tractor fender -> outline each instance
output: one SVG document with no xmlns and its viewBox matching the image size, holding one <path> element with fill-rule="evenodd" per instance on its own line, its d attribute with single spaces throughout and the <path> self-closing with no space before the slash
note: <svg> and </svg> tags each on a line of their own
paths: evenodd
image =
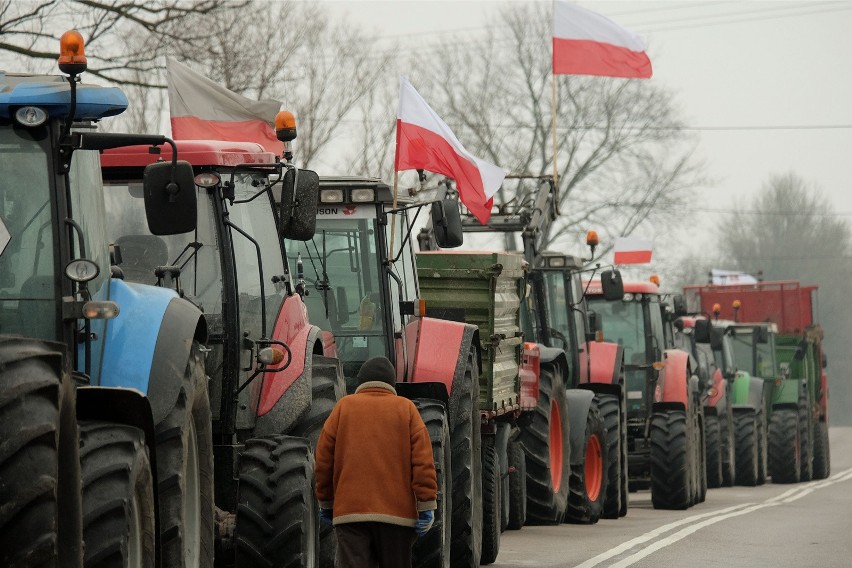
<svg viewBox="0 0 852 568">
<path fill-rule="evenodd" d="M 269 434 L 286 432 L 285 423 L 292 425 L 298 417 L 309 411 L 311 403 L 311 380 L 312 368 L 311 363 L 313 354 L 323 354 L 324 350 L 323 339 L 319 328 L 310 324 L 306 307 L 298 293 L 285 298 L 274 324 L 271 339 L 282 342 L 288 346 L 290 359 L 282 370 L 263 374 L 257 411 L 258 418 L 266 416 L 275 409 L 276 417 L 269 417 L 276 425 L 274 430 L 264 432 Z"/>
<path fill-rule="evenodd" d="M 177 400 L 192 347 L 193 341 L 206 342 L 207 328 L 202 312 L 190 302 L 179 297 L 173 290 L 152 286 L 136 284 L 114 279 L 110 283 L 110 298 L 120 306 L 119 315 L 108 323 L 100 381 L 102 387 L 135 389 L 148 397 L 153 423 L 156 424 L 166 416 Z"/>
<path fill-rule="evenodd" d="M 655 407 L 659 404 L 669 406 L 673 405 L 686 411 L 690 406 L 690 382 L 692 378 L 689 365 L 689 356 L 686 352 L 675 349 L 665 350 L 663 359 L 664 365 L 659 372 L 654 394 Z"/>
<path fill-rule="evenodd" d="M 587 382 L 601 384 L 617 384 L 621 377 L 623 361 L 623 347 L 617 343 L 607 342 L 586 342 L 587 357 L 580 356 L 580 383 Z"/>
<path fill-rule="evenodd" d="M 571 466 L 582 465 L 585 455 L 585 435 L 587 419 L 592 403 L 594 396 L 592 391 L 585 389 L 566 389 L 567 410 L 569 423 L 569 453 Z"/>
<path fill-rule="evenodd" d="M 740 408 L 751 409 L 758 411 L 763 408 L 766 387 L 763 379 L 752 377 L 749 373 L 738 371 L 735 377 L 732 392 L 732 401 L 734 409 Z"/>
<path fill-rule="evenodd" d="M 772 398 L 772 409 L 785 408 L 797 409 L 801 398 L 808 399 L 809 397 L 807 379 L 788 379 L 777 382 Z"/>
<path fill-rule="evenodd" d="M 446 387 L 448 396 L 452 394 L 453 384 L 464 379 L 468 353 L 473 349 L 478 369 L 482 367 L 482 354 L 478 327 L 470 324 L 427 317 L 423 317 L 414 320 L 406 326 L 405 333 L 407 361 L 405 362 L 408 382 L 415 383 L 441 383 Z M 398 380 L 402 369 L 398 364 Z"/>
<path fill-rule="evenodd" d="M 567 388 L 573 384 L 573 377 L 570 376 L 571 370 L 565 351 L 560 348 L 553 348 L 538 344 L 540 356 L 540 367 L 547 366 L 560 370 L 562 374 L 563 385 Z"/>
</svg>

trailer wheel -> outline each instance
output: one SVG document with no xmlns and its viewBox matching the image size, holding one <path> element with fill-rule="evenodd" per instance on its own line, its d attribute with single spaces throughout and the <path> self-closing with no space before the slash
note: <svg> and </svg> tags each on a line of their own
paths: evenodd
<svg viewBox="0 0 852 568">
<path fill-rule="evenodd" d="M 482 504 L 483 512 L 483 529 L 482 550 L 480 564 L 484 565 L 491 564 L 495 561 L 499 552 L 500 543 L 501 505 L 501 479 L 499 461 L 495 444 L 495 436 L 484 436 L 482 447 L 482 472 L 483 480 L 482 484 L 483 492 Z"/>
<path fill-rule="evenodd" d="M 413 568 L 450 568 L 450 560 L 451 524 L 448 517 L 451 511 L 451 462 L 449 429 L 445 407 L 440 401 L 425 399 L 414 399 L 413 401 L 426 425 L 432 445 L 433 456 L 437 477 L 437 507 L 432 528 L 415 543 L 413 551 Z"/>
<path fill-rule="evenodd" d="M 814 429 L 814 443 L 813 447 L 814 465 L 813 478 L 819 480 L 828 478 L 830 474 L 830 451 L 829 444 L 828 427 L 826 422 L 818 422 Z"/>
<path fill-rule="evenodd" d="M 771 419 L 769 429 L 769 473 L 774 483 L 796 483 L 800 481 L 801 463 L 800 444 L 801 444 L 798 412 L 793 409 L 782 408 L 774 410 Z"/>
<path fill-rule="evenodd" d="M 567 505 L 568 481 L 570 470 L 568 450 L 569 438 L 566 393 L 561 374 L 553 366 L 542 366 L 540 372 L 540 390 L 536 408 L 528 426 L 522 429 L 520 439 L 525 451 L 527 471 L 527 517 L 529 523 L 540 524 L 555 524 L 562 520 Z"/>
<path fill-rule="evenodd" d="M 309 439 L 312 451 L 316 451 L 316 445 L 325 422 L 335 405 L 346 393 L 345 379 L 337 359 L 314 354 L 312 360 L 311 404 L 308 413 L 299 422 L 293 430 L 292 435 Z M 336 537 L 332 526 L 320 525 L 318 534 L 319 542 L 319 567 L 334 567 L 336 552 Z"/>
<path fill-rule="evenodd" d="M 720 419 L 721 449 L 722 475 L 721 482 L 723 486 L 728 487 L 733 486 L 736 474 L 736 468 L 735 445 L 733 419 L 733 415 L 730 409 Z"/>
<path fill-rule="evenodd" d="M 651 486 L 653 507 L 657 509 L 687 509 L 693 496 L 691 484 L 690 457 L 691 452 L 686 412 L 677 410 L 670 411 L 653 413 L 650 426 L 650 436 Z"/>
<path fill-rule="evenodd" d="M 526 458 L 522 447 L 518 442 L 514 441 L 509 443 L 508 452 L 510 473 L 509 474 L 509 490 L 508 494 L 509 512 L 509 519 L 507 525 L 507 529 L 512 530 L 518 530 L 522 528 L 526 522 L 526 507 L 527 503 L 526 486 Z"/>
<path fill-rule="evenodd" d="M 735 461 L 736 465 L 735 472 L 735 479 L 736 485 L 745 486 L 756 486 L 758 482 L 758 464 L 759 430 L 758 426 L 759 416 L 753 411 L 735 413 L 734 422 L 736 454 Z"/>
<path fill-rule="evenodd" d="M 0 480 L 0 547 L 0 566 L 56 566 L 57 558 L 59 505 L 57 495 L 60 474 L 59 459 L 60 408 L 62 401 L 60 392 L 61 376 L 45 360 L 48 353 L 42 348 L 42 353 L 35 349 L 21 350 L 19 346 L 42 346 L 42 342 L 4 338 L 0 358 Z"/>
<path fill-rule="evenodd" d="M 482 545 L 482 488 L 481 443 L 478 381 L 479 377 L 476 358 L 472 349 L 467 355 L 464 377 L 461 381 L 454 382 L 449 402 L 450 416 L 450 431 L 452 450 L 451 460 L 452 470 L 452 521 L 451 562 L 452 566 L 476 568 L 479 564 Z"/>
<path fill-rule="evenodd" d="M 198 343 L 194 341 L 176 404 L 169 413 L 156 427 L 157 474 L 162 557 L 164 566 L 209 568 L 213 564 L 214 542 L 214 508 L 212 420 L 203 356 Z"/>
<path fill-rule="evenodd" d="M 705 434 L 706 446 L 706 459 L 707 465 L 706 470 L 707 482 L 708 488 L 719 488 L 722 484 L 723 471 L 722 456 L 722 445 L 720 419 L 717 415 L 705 415 L 705 420 L 706 430 Z"/>
<path fill-rule="evenodd" d="M 153 479 L 143 432 L 133 427 L 101 422 L 81 422 L 80 427 L 80 455 L 82 474 L 84 560 L 85 568 L 150 567 L 155 566 L 155 518 L 153 500 Z"/>
<path fill-rule="evenodd" d="M 758 462 L 757 485 L 761 485 L 766 484 L 768 472 L 768 427 L 765 413 L 760 413 L 758 417 L 757 429 L 758 433 Z"/>
<path fill-rule="evenodd" d="M 565 515 L 565 522 L 581 524 L 594 524 L 600 519 L 605 501 L 605 492 L 607 485 L 608 464 L 607 431 L 597 406 L 592 405 L 588 412 L 585 428 L 583 461 L 570 468 L 568 504 Z"/>
<path fill-rule="evenodd" d="M 239 492 L 234 534 L 236 558 L 235 565 L 241 568 L 271 568 L 281 566 L 315 566 L 318 559 L 318 514 L 313 491 L 314 458 L 307 439 L 289 436 L 277 435 L 248 440 L 240 457 Z"/>
<path fill-rule="evenodd" d="M 798 412 L 799 426 L 799 444 L 800 466 L 800 481 L 809 481 L 813 479 L 812 429 L 811 420 L 811 415 L 807 398 L 804 397 L 799 400 Z"/>
<path fill-rule="evenodd" d="M 594 398 L 594 404 L 598 408 L 606 430 L 605 443 L 606 450 L 605 455 L 606 483 L 604 487 L 604 499 L 602 517 L 609 519 L 615 519 L 620 516 L 621 500 L 626 497 L 621 495 L 622 480 L 621 475 L 621 437 L 622 431 L 620 422 L 620 404 L 617 396 L 600 394 Z"/>
</svg>

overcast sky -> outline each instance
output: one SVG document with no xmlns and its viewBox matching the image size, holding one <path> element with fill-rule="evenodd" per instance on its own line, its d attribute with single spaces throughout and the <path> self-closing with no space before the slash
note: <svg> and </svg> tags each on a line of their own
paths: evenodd
<svg viewBox="0 0 852 568">
<path fill-rule="evenodd" d="M 616 2 L 599 0 L 579 2 L 645 37 L 656 81 L 674 90 L 686 120 L 700 138 L 699 151 L 715 184 L 703 189 L 699 207 L 706 215 L 701 222 L 703 237 L 689 240 L 695 248 L 708 240 L 720 211 L 744 205 L 772 175 L 793 172 L 824 191 L 839 215 L 852 222 L 852 37 L 852 1 L 831 2 L 721 1 Z M 348 13 L 351 23 L 375 29 L 377 46 L 381 46 L 383 38 L 402 39 L 404 50 L 481 32 L 501 2 L 422 0 L 373 1 L 352 0 L 327 3 L 337 13 Z"/>
</svg>

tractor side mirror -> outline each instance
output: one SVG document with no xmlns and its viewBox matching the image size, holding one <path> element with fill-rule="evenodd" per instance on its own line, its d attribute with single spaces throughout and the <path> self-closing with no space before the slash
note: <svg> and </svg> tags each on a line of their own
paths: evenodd
<svg viewBox="0 0 852 568">
<path fill-rule="evenodd" d="M 304 241 L 310 240 L 315 235 L 319 192 L 319 177 L 317 173 L 310 170 L 291 168 L 286 171 L 282 181 L 281 198 L 279 206 L 281 225 L 280 224 L 281 238 Z"/>
<path fill-rule="evenodd" d="M 459 246 L 463 243 L 463 234 L 459 208 L 457 200 L 445 198 L 432 203 L 431 208 L 431 219 L 436 243 L 441 248 L 455 248 Z"/>
<path fill-rule="evenodd" d="M 193 169 L 189 162 L 178 160 L 174 166 L 171 162 L 159 162 L 146 165 L 143 174 L 143 194 L 148 228 L 153 235 L 172 235 L 195 231 L 197 223 L 197 200 Z"/>
<path fill-rule="evenodd" d="M 677 294 L 672 297 L 672 302 L 673 310 L 675 317 L 679 317 L 687 315 L 687 309 L 685 297 L 681 294 Z"/>
<path fill-rule="evenodd" d="M 709 342 L 712 350 L 715 351 L 719 351 L 723 350 L 723 344 L 724 330 L 717 328 L 710 328 Z"/>
<path fill-rule="evenodd" d="M 696 343 L 710 343 L 711 339 L 711 325 L 709 321 L 704 319 L 696 319 L 694 323 L 694 328 L 693 332 Z"/>
<path fill-rule="evenodd" d="M 335 293 L 336 297 L 337 321 L 338 325 L 343 325 L 349 322 L 349 313 L 348 298 L 344 287 L 335 287 Z"/>
<path fill-rule="evenodd" d="M 623 299 L 624 295 L 624 287 L 622 278 L 620 273 L 617 269 L 614 269 L 601 272 L 601 284 L 604 298 L 608 301 L 619 301 Z"/>
</svg>

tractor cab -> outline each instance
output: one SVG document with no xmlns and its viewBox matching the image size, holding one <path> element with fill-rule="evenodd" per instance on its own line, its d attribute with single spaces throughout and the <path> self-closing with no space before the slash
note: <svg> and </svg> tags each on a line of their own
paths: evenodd
<svg viewBox="0 0 852 568">
<path fill-rule="evenodd" d="M 752 324 L 740 323 L 733 323 L 726 328 L 731 337 L 734 361 L 738 369 L 751 375 L 765 380 L 774 381 L 779 371 L 774 339 L 777 332 L 777 325 L 769 323 L 756 323 Z"/>
</svg>

